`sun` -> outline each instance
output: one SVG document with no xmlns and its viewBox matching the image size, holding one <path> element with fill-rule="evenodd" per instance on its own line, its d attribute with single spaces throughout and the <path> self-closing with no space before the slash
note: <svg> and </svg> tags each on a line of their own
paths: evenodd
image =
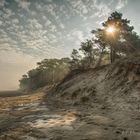
<svg viewBox="0 0 140 140">
<path fill-rule="evenodd" d="M 109 33 L 113 33 L 115 30 L 116 29 L 112 26 L 109 27 L 105 30 Z"/>
</svg>

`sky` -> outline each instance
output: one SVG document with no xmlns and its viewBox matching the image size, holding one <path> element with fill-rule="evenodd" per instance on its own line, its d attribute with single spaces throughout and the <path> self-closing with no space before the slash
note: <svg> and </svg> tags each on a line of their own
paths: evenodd
<svg viewBox="0 0 140 140">
<path fill-rule="evenodd" d="M 139 35 L 140 31 L 140 20 L 139 16 L 140 10 L 140 0 L 0 0 L 0 90 L 13 90 L 18 88 L 18 81 L 21 77 L 25 73 L 36 66 L 36 62 L 40 61 L 45 58 L 57 58 L 66 57 L 70 56 L 70 54 L 73 48 L 77 49 L 80 45 L 80 42 L 90 37 L 91 30 L 101 27 L 101 23 L 109 16 L 111 12 L 116 11 L 123 13 L 124 18 L 128 18 L 131 22 L 131 25 L 135 26 L 135 30 Z"/>
</svg>

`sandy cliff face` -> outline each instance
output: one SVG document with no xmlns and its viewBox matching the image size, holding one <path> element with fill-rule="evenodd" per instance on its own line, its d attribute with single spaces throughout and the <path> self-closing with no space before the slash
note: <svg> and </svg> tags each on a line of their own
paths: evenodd
<svg viewBox="0 0 140 140">
<path fill-rule="evenodd" d="M 97 104 L 100 106 L 108 107 L 113 109 L 120 110 L 137 110 L 139 109 L 140 97 L 140 57 L 136 56 L 138 57 L 132 57 L 125 59 L 120 60 L 111 65 L 100 67 L 100 68 L 87 71 L 76 74 L 71 74 L 66 77 L 63 82 L 56 87 L 56 88 L 51 91 L 50 96 L 51 96 L 57 100 L 59 100 L 63 103 L 67 103 L 73 105 L 87 105 L 91 106 Z"/>
</svg>

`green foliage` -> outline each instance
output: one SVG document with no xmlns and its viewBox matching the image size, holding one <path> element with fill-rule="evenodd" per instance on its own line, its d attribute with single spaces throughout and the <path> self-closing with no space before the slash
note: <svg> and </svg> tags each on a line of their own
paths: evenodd
<svg viewBox="0 0 140 140">
<path fill-rule="evenodd" d="M 92 40 L 87 39 L 85 42 L 81 42 L 81 48 L 80 46 L 79 51 L 74 49 L 73 50 L 71 55 L 70 68 L 71 70 L 78 69 L 84 69 L 93 68 L 98 65 L 98 67 L 101 63 L 101 61 L 105 55 L 108 55 L 108 51 L 105 50 L 105 47 L 103 43 L 96 38 L 96 39 L 90 39 Z"/>
<path fill-rule="evenodd" d="M 87 67 L 90 68 L 91 66 L 92 68 L 95 62 L 94 53 L 95 53 L 95 49 L 93 49 L 93 45 L 94 45 L 92 41 L 93 40 L 89 40 L 87 39 L 86 41 L 81 43 L 81 48 L 78 50 L 80 50 L 84 53 L 85 57 L 84 61 L 86 62 L 83 62 L 87 64 L 86 68 Z"/>
<path fill-rule="evenodd" d="M 80 51 L 84 54 L 83 55 L 79 57 L 79 53 L 77 50 L 73 50 L 72 55 L 71 54 L 72 59 L 71 63 L 75 65 L 72 66 L 74 70 L 75 69 L 79 68 L 80 69 L 86 69 L 90 68 L 97 67 L 103 64 L 109 63 L 109 61 L 113 62 L 117 59 L 125 56 L 126 57 L 133 54 L 140 53 L 140 37 L 133 31 L 134 29 L 134 27 L 130 25 L 130 21 L 128 19 L 124 19 L 122 14 L 116 11 L 112 13 L 104 23 L 103 21 L 102 27 L 95 30 L 92 30 L 93 37 L 91 39 L 87 39 L 87 40 L 81 43 L 81 46 L 79 50 Z M 111 27 L 115 30 L 111 33 L 107 32 L 107 31 L 109 27 Z M 110 52 L 110 57 L 109 55 Z M 74 58 L 73 56 L 74 54 Z"/>
<path fill-rule="evenodd" d="M 70 68 L 71 70 L 78 69 L 80 68 L 81 64 L 81 56 L 78 51 L 79 50 L 73 49 L 72 54 L 71 52 L 71 56 L 72 60 L 68 63 L 70 63 Z"/>
<path fill-rule="evenodd" d="M 20 88 L 23 90 L 34 90 L 41 87 L 48 85 L 53 85 L 57 83 L 64 78 L 67 73 L 68 73 L 69 69 L 69 63 L 70 59 L 68 58 L 63 58 L 61 59 L 45 59 L 42 61 L 37 63 L 37 68 L 33 69 L 29 71 L 28 71 L 27 75 L 23 75 L 22 79 L 18 82 L 20 82 Z"/>
<path fill-rule="evenodd" d="M 114 62 L 117 56 L 120 56 L 125 55 L 125 56 L 129 54 L 130 50 L 132 51 L 132 50 L 134 51 L 138 45 L 139 39 L 139 38 L 134 31 L 133 32 L 134 27 L 130 25 L 130 21 L 128 19 L 124 19 L 121 13 L 117 12 L 113 12 L 103 24 L 103 28 L 101 32 L 103 32 L 102 36 L 103 36 L 104 39 L 106 44 L 110 47 L 110 51 L 111 57 L 110 55 L 111 61 L 112 62 Z M 114 30 L 113 34 L 109 34 L 105 33 L 108 27 L 113 27 L 114 29 Z M 136 54 L 136 51 L 135 52 Z"/>
<path fill-rule="evenodd" d="M 21 79 L 20 81 L 19 79 L 20 85 L 19 84 L 20 88 L 21 89 L 24 91 L 27 89 L 28 89 L 29 79 L 27 75 L 23 75 Z"/>
</svg>

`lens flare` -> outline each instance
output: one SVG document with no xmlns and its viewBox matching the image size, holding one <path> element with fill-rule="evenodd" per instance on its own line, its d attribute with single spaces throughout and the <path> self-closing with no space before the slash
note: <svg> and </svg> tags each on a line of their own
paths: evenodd
<svg viewBox="0 0 140 140">
<path fill-rule="evenodd" d="M 113 33 L 115 30 L 115 28 L 111 26 L 109 27 L 105 30 L 109 33 Z"/>
</svg>

